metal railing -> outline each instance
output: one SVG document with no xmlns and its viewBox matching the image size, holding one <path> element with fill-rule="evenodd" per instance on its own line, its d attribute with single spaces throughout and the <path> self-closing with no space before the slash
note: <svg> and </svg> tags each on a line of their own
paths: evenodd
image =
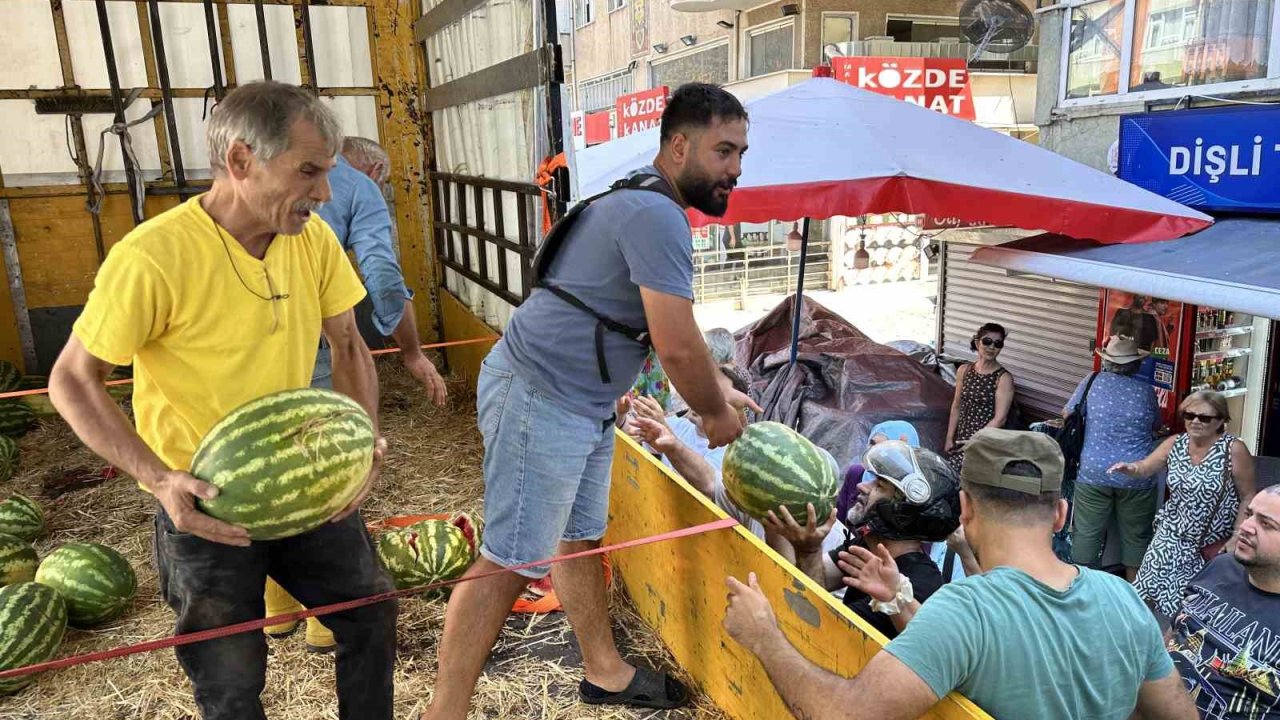
<svg viewBox="0 0 1280 720">
<path fill-rule="evenodd" d="M 540 211 L 541 189 L 536 185 L 436 172 L 429 174 L 434 197 L 433 229 L 436 235 L 438 257 L 442 265 L 514 306 L 519 306 L 528 295 L 532 279 L 532 262 L 536 248 L 535 219 Z M 513 240 L 504 224 L 510 208 L 515 210 L 517 221 Z M 518 277 L 511 278 L 507 260 L 510 253 L 518 257 Z M 494 273 L 490 271 L 490 249 L 495 253 Z"/>
<path fill-rule="evenodd" d="M 694 291 L 696 303 L 759 295 L 788 294 L 795 291 L 800 259 L 799 253 L 788 251 L 785 246 L 772 245 L 731 250 L 719 249 L 694 252 Z M 830 289 L 832 260 L 830 253 L 830 243 L 811 241 L 806 265 L 805 290 Z"/>
</svg>

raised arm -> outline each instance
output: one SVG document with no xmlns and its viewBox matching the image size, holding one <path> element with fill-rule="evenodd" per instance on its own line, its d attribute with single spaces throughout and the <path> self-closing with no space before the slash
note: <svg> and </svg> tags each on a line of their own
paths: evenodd
<svg viewBox="0 0 1280 720">
<path fill-rule="evenodd" d="M 140 437 L 126 415 L 106 391 L 104 383 L 114 366 L 90 353 L 73 332 L 50 374 L 50 400 L 82 442 L 98 455 L 136 480 L 156 497 L 178 530 L 220 543 L 242 546 L 249 545 L 248 533 L 244 529 L 215 519 L 199 511 L 195 505 L 196 496 L 208 499 L 217 496 L 217 488 L 194 477 L 183 470 L 169 468 Z"/>
</svg>

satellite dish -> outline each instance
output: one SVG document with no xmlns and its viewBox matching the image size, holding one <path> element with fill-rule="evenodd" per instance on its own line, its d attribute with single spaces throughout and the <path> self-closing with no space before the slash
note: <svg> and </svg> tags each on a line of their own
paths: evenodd
<svg viewBox="0 0 1280 720">
<path fill-rule="evenodd" d="M 959 20 L 960 27 L 966 37 L 975 47 L 970 63 L 984 52 L 1003 54 L 1011 53 L 1026 46 L 1034 31 L 1035 20 L 1030 10 L 1018 0 L 966 0 L 960 11 Z"/>
</svg>

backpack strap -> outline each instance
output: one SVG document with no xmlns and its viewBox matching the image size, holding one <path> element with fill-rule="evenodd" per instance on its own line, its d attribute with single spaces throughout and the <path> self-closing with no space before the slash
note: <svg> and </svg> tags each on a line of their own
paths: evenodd
<svg viewBox="0 0 1280 720">
<path fill-rule="evenodd" d="M 545 289 L 572 306 L 596 318 L 594 346 L 600 376 L 603 384 L 612 383 L 604 350 L 604 334 L 606 330 L 619 334 L 648 348 L 651 344 L 647 327 L 637 328 L 608 317 L 594 310 L 579 298 L 562 288 L 547 282 L 545 278 L 556 256 L 562 248 L 572 227 L 588 206 L 597 200 L 616 191 L 628 189 L 650 191 L 660 193 L 678 204 L 674 191 L 661 175 L 641 173 L 617 181 L 607 190 L 590 197 L 577 204 L 552 226 L 534 257 L 532 287 Z"/>
</svg>

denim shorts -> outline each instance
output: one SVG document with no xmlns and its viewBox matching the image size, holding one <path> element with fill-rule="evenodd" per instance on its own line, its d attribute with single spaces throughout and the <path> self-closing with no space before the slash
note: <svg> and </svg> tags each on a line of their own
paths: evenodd
<svg viewBox="0 0 1280 720">
<path fill-rule="evenodd" d="M 560 407 L 515 373 L 499 346 L 485 358 L 478 377 L 477 415 L 484 446 L 484 528 L 481 552 L 488 560 L 506 568 L 542 560 L 556 555 L 559 541 L 599 540 L 605 533 L 609 505 L 610 469 L 614 444 L 613 419 L 583 416 Z M 551 569 L 544 565 L 517 571 L 528 578 L 543 578 Z"/>
</svg>

